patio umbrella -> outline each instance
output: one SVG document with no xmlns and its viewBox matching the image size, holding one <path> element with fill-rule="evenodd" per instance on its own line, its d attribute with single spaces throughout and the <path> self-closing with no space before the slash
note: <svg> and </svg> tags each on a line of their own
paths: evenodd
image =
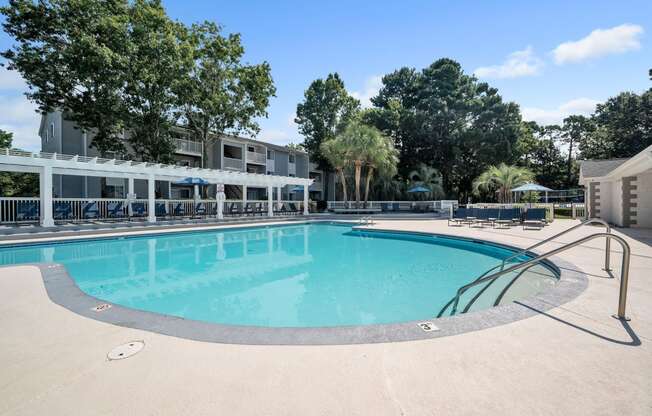
<svg viewBox="0 0 652 416">
<path fill-rule="evenodd" d="M 298 192 L 302 192 L 304 191 L 304 187 L 298 185 L 292 188 L 291 188 L 290 192 L 294 192 L 292 193 Z"/>
<path fill-rule="evenodd" d="M 527 193 L 536 192 L 544 192 L 545 194 L 545 201 L 547 204 L 548 198 L 548 192 L 553 190 L 535 183 L 526 183 L 516 188 L 512 189 L 512 192 L 529 192 Z"/>
<path fill-rule="evenodd" d="M 431 191 L 431 190 L 423 186 L 419 185 L 412 188 L 407 191 L 409 193 L 430 193 Z"/>
<path fill-rule="evenodd" d="M 196 177 L 186 177 L 186 178 L 179 180 L 173 183 L 180 185 L 194 185 L 194 198 L 196 201 L 199 200 L 199 186 L 206 186 L 210 183 L 202 178 Z"/>
</svg>

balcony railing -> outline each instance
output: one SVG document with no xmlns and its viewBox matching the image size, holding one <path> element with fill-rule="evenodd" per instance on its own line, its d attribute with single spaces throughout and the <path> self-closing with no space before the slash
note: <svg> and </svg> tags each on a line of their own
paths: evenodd
<svg viewBox="0 0 652 416">
<path fill-rule="evenodd" d="M 191 155 L 202 156 L 203 152 L 203 142 L 192 141 L 183 139 L 176 139 L 176 152 L 178 153 Z"/>
<path fill-rule="evenodd" d="M 224 166 L 221 168 L 225 169 L 238 170 L 242 171 L 243 169 L 243 161 L 242 159 L 238 159 L 226 157 L 225 158 L 224 156 L 223 161 Z"/>
<path fill-rule="evenodd" d="M 266 165 L 266 154 L 264 153 L 260 153 L 247 151 L 247 162 L 250 163 L 254 163 L 264 165 Z"/>
</svg>

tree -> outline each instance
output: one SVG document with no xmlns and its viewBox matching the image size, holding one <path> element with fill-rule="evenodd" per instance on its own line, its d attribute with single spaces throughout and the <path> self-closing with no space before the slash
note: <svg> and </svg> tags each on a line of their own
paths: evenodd
<svg viewBox="0 0 652 416">
<path fill-rule="evenodd" d="M 510 166 L 503 163 L 497 166 L 491 166 L 473 181 L 473 186 L 476 193 L 480 191 L 497 192 L 499 203 L 507 203 L 511 202 L 511 190 L 532 180 L 534 175 L 528 169 L 516 166 Z"/>
<path fill-rule="evenodd" d="M 39 178 L 37 174 L 31 173 L 9 172 L 0 172 L 0 196 L 9 197 L 34 196 L 39 195 Z M 0 129 L 0 148 L 12 148 L 13 133 L 5 131 Z"/>
<path fill-rule="evenodd" d="M 462 196 L 471 191 L 473 178 L 489 165 L 503 161 L 510 163 L 517 161 L 515 148 L 521 125 L 520 113 L 517 105 L 503 102 L 496 89 L 477 81 L 474 77 L 464 74 L 459 63 L 449 59 L 440 59 L 419 72 L 410 68 L 402 68 L 383 77 L 383 85 L 378 95 L 371 100 L 376 108 L 364 116 L 365 120 L 392 137 L 400 153 L 400 171 L 405 175 L 412 168 L 422 163 L 436 166 L 442 175 L 442 184 L 446 194 L 458 193 Z"/>
<path fill-rule="evenodd" d="M 347 188 L 345 170 L 350 161 L 349 146 L 342 137 L 338 137 L 325 140 L 320 147 L 320 152 L 340 176 L 343 193 L 343 200 L 347 202 Z"/>
<path fill-rule="evenodd" d="M 124 97 L 129 116 L 128 123 L 130 130 L 129 141 L 138 157 L 146 161 L 166 163 L 170 162 L 175 146 L 170 130 L 177 120 L 175 110 L 179 99 L 176 93 L 180 84 L 193 65 L 193 49 L 184 25 L 170 20 L 159 0 L 136 0 L 130 8 L 129 47 L 128 55 L 129 61 L 124 92 Z"/>
<path fill-rule="evenodd" d="M 371 126 L 368 131 L 368 142 L 364 149 L 365 153 L 366 177 L 364 201 L 365 205 L 367 204 L 370 191 L 371 182 L 376 172 L 380 175 L 386 177 L 392 177 L 397 173 L 398 154 L 391 139 L 383 134 Z"/>
<path fill-rule="evenodd" d="M 118 137 L 124 126 L 124 109 L 121 98 L 121 87 L 125 81 L 125 70 L 129 65 L 127 32 L 129 17 L 129 5 L 127 0 L 102 1 L 98 0 L 77 0 L 73 1 L 53 0 L 36 2 L 29 0 L 10 0 L 7 6 L 0 8 L 0 12 L 5 15 L 4 31 L 15 39 L 16 43 L 0 54 L 7 60 L 8 69 L 19 71 L 30 89 L 25 95 L 38 105 L 39 111 L 46 112 L 56 109 L 66 112 L 66 117 L 73 121 L 81 128 L 95 133 L 91 146 L 95 147 L 103 154 L 110 151 L 124 151 L 124 146 Z"/>
<path fill-rule="evenodd" d="M 441 174 L 434 168 L 423 163 L 418 166 L 418 168 L 411 171 L 408 176 L 411 182 L 410 187 L 421 186 L 429 189 L 431 198 L 437 198 L 443 195 L 443 191 L 441 179 Z"/>
<path fill-rule="evenodd" d="M 191 70 L 178 85 L 182 115 L 197 139 L 204 143 L 204 159 L 206 161 L 207 143 L 225 133 L 234 134 L 247 133 L 255 135 L 260 129 L 254 118 L 268 115 L 266 109 L 269 104 L 269 99 L 275 94 L 270 65 L 266 62 L 256 65 L 248 65 L 241 62 L 244 52 L 239 34 L 232 34 L 227 37 L 222 36 L 220 27 L 210 21 L 194 25 L 190 28 L 190 38 L 193 46 L 194 64 Z"/>
<path fill-rule="evenodd" d="M 577 183 L 577 178 L 573 177 L 573 165 L 575 145 L 585 140 L 586 135 L 590 134 L 593 130 L 593 124 L 589 118 L 579 115 L 571 115 L 563 120 L 562 133 L 563 142 L 568 143 L 567 168 L 566 186 L 570 187 Z"/>
<path fill-rule="evenodd" d="M 344 129 L 360 109 L 360 101 L 350 96 L 346 90 L 343 82 L 337 73 L 330 74 L 324 79 L 318 79 L 312 82 L 304 94 L 304 100 L 297 107 L 295 122 L 298 126 L 298 130 L 304 137 L 304 146 L 310 154 L 312 159 L 321 169 L 328 169 L 328 159 L 321 154 L 321 144 L 333 138 Z"/>
</svg>

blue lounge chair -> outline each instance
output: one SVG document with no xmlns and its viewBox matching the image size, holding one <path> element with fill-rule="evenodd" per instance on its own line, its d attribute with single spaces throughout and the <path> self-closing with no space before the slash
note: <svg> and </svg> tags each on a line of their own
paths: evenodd
<svg viewBox="0 0 652 416">
<path fill-rule="evenodd" d="M 295 203 L 288 203 L 289 209 L 289 213 L 293 215 L 298 215 L 299 213 L 299 211 Z"/>
<path fill-rule="evenodd" d="M 546 208 L 529 208 L 525 213 L 523 223 L 523 229 L 531 228 L 542 229 L 545 224 L 546 214 Z"/>
<path fill-rule="evenodd" d="M 132 202 L 131 205 L 131 218 L 141 218 L 146 216 L 146 208 L 144 203 L 140 202 Z"/>
<path fill-rule="evenodd" d="M 473 212 L 474 212 L 473 219 L 468 222 L 470 228 L 472 226 L 478 225 L 481 227 L 483 227 L 485 223 L 489 221 L 489 210 L 487 209 L 475 209 L 474 207 Z"/>
<path fill-rule="evenodd" d="M 57 221 L 64 221 L 72 219 L 72 206 L 71 202 L 65 201 L 55 201 L 53 208 L 53 219 Z"/>
<path fill-rule="evenodd" d="M 498 218 L 494 222 L 494 227 L 503 228 L 507 228 L 513 224 L 518 215 L 520 215 L 518 209 L 508 208 L 504 208 L 499 211 Z"/>
<path fill-rule="evenodd" d="M 100 218 L 100 213 L 98 204 L 95 200 L 91 202 L 86 202 L 82 207 L 82 218 L 85 220 L 95 220 Z"/>
<path fill-rule="evenodd" d="M 16 219 L 16 223 L 23 222 L 30 222 L 38 220 L 40 215 L 39 206 L 38 201 L 17 201 Z"/>
<path fill-rule="evenodd" d="M 157 217 L 166 218 L 168 215 L 167 204 L 164 202 L 156 202 L 155 205 L 155 214 Z"/>
<path fill-rule="evenodd" d="M 202 202 L 200 202 L 195 204 L 195 211 L 194 209 L 195 216 L 200 217 L 204 217 L 207 215 L 206 212 L 206 205 Z"/>
<path fill-rule="evenodd" d="M 107 204 L 107 217 L 110 219 L 120 219 L 125 218 L 124 207 L 123 202 L 119 201 L 112 201 Z"/>
<path fill-rule="evenodd" d="M 468 211 L 467 208 L 459 208 L 455 210 L 454 210 L 452 214 L 452 218 L 448 218 L 448 224 L 450 227 L 451 223 L 451 222 L 455 225 L 459 226 L 466 222 L 466 219 L 468 215 Z"/>
<path fill-rule="evenodd" d="M 176 203 L 173 209 L 173 215 L 176 217 L 182 217 L 186 215 L 185 206 L 185 204 L 183 203 Z"/>
</svg>

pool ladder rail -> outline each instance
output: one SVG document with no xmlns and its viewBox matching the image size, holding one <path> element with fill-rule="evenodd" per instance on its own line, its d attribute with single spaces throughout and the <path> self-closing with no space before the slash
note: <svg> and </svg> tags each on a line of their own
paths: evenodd
<svg viewBox="0 0 652 416">
<path fill-rule="evenodd" d="M 461 313 L 467 312 L 471 306 L 488 287 L 500 277 L 516 270 L 523 269 L 501 292 L 494 303 L 494 307 L 498 304 L 511 285 L 531 267 L 549 257 L 594 239 L 602 237 L 606 237 L 605 254 L 605 266 L 603 270 L 610 272 L 610 242 L 613 238 L 620 244 L 623 250 L 621 269 L 621 280 L 620 284 L 618 313 L 612 317 L 621 320 L 628 321 L 626 314 L 626 303 L 631 249 L 628 244 L 622 237 L 611 234 L 611 229 L 608 223 L 601 219 L 594 218 L 586 220 L 581 223 L 520 251 L 505 259 L 498 265 L 486 271 L 471 282 L 459 288 L 454 298 L 445 305 L 439 313 L 438 317 L 442 316 L 452 304 L 451 317 L 457 313 L 460 297 L 469 289 L 482 283 L 486 283 L 485 287 L 473 297 Z M 530 259 L 505 269 L 507 261 L 526 254 L 531 250 L 544 244 L 560 236 L 570 232 L 582 226 L 597 223 L 606 226 L 606 232 L 592 234 Z M 500 270 L 492 274 L 487 274 L 499 268 Z"/>
<path fill-rule="evenodd" d="M 359 220 L 359 225 L 373 225 L 375 224 L 374 219 L 370 216 L 364 216 L 366 217 L 361 217 Z"/>
</svg>

